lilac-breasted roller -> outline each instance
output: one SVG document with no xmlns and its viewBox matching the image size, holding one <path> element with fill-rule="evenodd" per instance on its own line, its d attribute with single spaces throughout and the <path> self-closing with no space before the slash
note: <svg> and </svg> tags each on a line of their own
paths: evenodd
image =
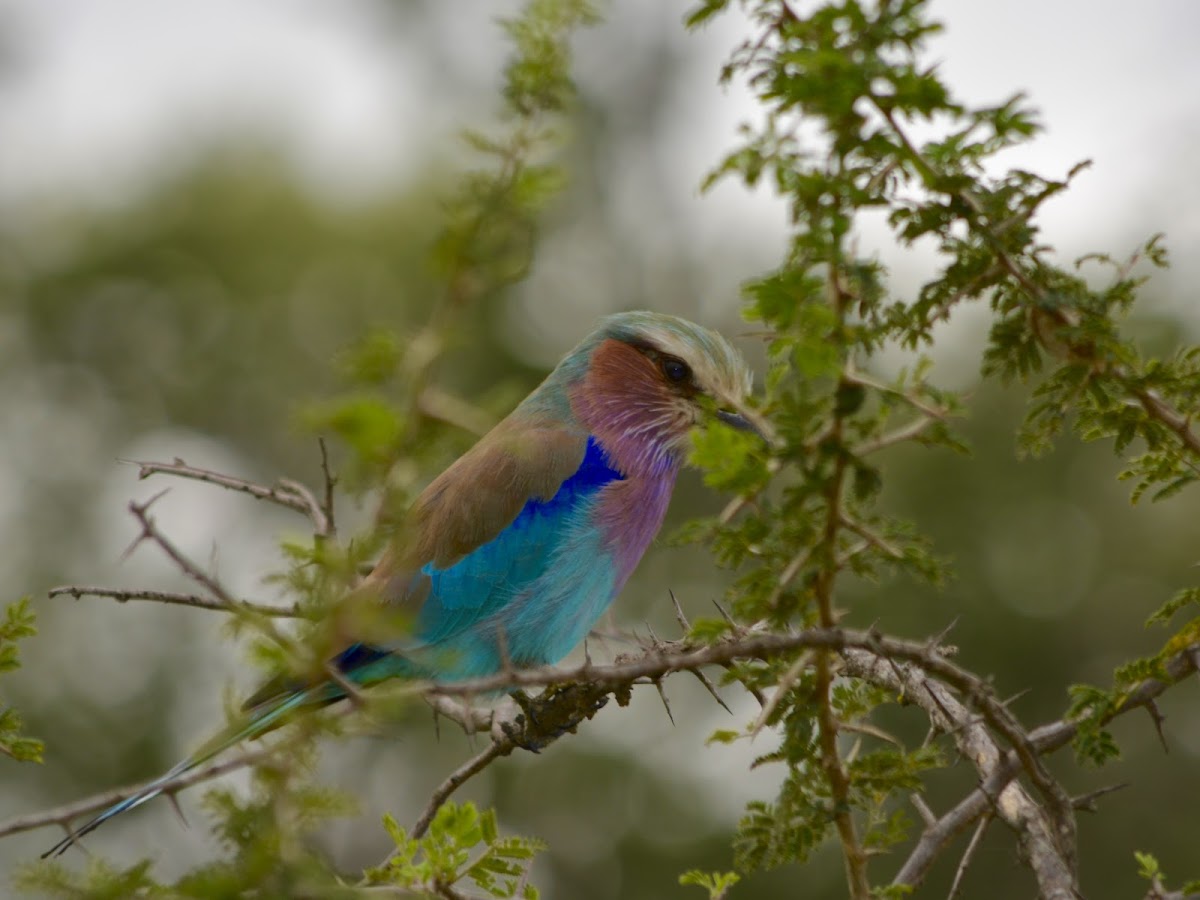
<svg viewBox="0 0 1200 900">
<path fill-rule="evenodd" d="M 651 312 L 625 312 L 606 317 L 514 411 L 437 478 L 418 496 L 380 560 L 353 596 L 393 605 L 411 615 L 411 636 L 395 644 L 353 643 L 331 661 L 346 680 L 363 687 L 395 676 L 453 680 L 497 673 L 507 658 L 514 666 L 529 667 L 556 663 L 578 645 L 623 586 L 661 526 L 693 426 L 712 416 L 737 429 L 759 430 L 741 411 L 752 380 L 744 360 L 722 336 L 685 320 Z M 102 823 L 159 795 L 163 784 L 236 743 L 266 733 L 296 710 L 344 698 L 344 688 L 331 679 L 308 684 L 276 678 L 246 701 L 245 715 L 147 788 L 105 810 L 46 854 L 59 853 Z"/>
</svg>

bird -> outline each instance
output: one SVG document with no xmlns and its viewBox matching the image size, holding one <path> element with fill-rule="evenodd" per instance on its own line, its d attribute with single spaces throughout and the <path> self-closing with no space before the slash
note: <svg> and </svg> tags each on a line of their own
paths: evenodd
<svg viewBox="0 0 1200 900">
<path fill-rule="evenodd" d="M 409 616 L 409 635 L 396 641 L 352 641 L 328 663 L 338 673 L 305 681 L 278 675 L 250 697 L 229 726 L 144 789 L 110 806 L 42 855 L 58 855 L 104 823 L 159 796 L 170 781 L 242 741 L 258 737 L 288 721 L 296 712 L 346 698 L 347 684 L 363 688 L 391 678 L 425 678 L 448 683 L 517 668 L 553 665 L 579 645 L 625 584 L 660 529 L 695 427 L 713 421 L 763 436 L 762 420 L 746 406 L 753 379 L 745 360 L 722 335 L 677 316 L 648 311 L 628 311 L 606 316 L 518 406 L 424 489 L 398 523 L 378 562 L 347 599 L 380 603 Z"/>
</svg>

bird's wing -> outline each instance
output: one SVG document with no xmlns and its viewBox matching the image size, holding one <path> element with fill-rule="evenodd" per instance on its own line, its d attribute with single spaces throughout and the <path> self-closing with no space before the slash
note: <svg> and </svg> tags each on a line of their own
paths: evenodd
<svg viewBox="0 0 1200 900">
<path fill-rule="evenodd" d="M 548 425 L 519 427 L 507 419 L 438 477 L 421 493 L 381 560 L 347 602 L 367 607 L 362 617 L 351 611 L 346 620 L 379 623 L 372 611 L 381 602 L 408 624 L 409 636 L 396 642 L 365 634 L 330 661 L 353 681 L 365 683 L 414 671 L 390 649 L 414 650 L 447 641 L 490 616 L 543 573 L 564 533 L 566 519 L 580 501 L 605 484 L 623 476 L 610 467 L 602 450 L 585 432 Z M 305 686 L 291 678 L 279 677 L 270 681 L 245 702 L 248 710 Z M 342 692 L 329 684 L 332 693 L 324 702 L 338 699 Z"/>
<path fill-rule="evenodd" d="M 415 615 L 414 638 L 422 644 L 434 644 L 448 639 L 499 610 L 507 600 L 539 577 L 545 570 L 578 504 L 604 485 L 622 476 L 609 465 L 601 448 L 582 431 L 550 427 L 497 430 L 434 481 L 414 505 L 410 524 L 392 553 L 386 555 L 368 581 L 386 603 L 399 605 Z"/>
</svg>

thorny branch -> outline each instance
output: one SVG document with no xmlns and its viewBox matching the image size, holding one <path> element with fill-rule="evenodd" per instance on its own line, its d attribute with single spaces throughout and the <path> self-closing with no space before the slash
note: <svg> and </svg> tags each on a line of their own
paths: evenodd
<svg viewBox="0 0 1200 900">
<path fill-rule="evenodd" d="M 1045 897 L 1072 897 L 1061 891 L 1075 882 L 1071 864 L 1061 849 L 1046 811 L 1014 780 L 1028 769 L 1015 748 L 1001 749 L 985 725 L 994 726 L 999 704 L 984 681 L 946 660 L 936 644 L 886 637 L 873 632 L 836 628 L 815 628 L 788 634 L 749 632 L 709 645 L 657 641 L 640 655 L 601 665 L 589 662 L 569 668 L 514 669 L 496 676 L 451 684 L 414 683 L 400 687 L 402 693 L 420 694 L 469 730 L 480 730 L 491 721 L 491 744 L 445 779 L 416 823 L 420 827 L 455 790 L 489 764 L 519 748 L 539 750 L 596 713 L 612 695 L 623 705 L 634 685 L 654 683 L 675 672 L 696 672 L 705 667 L 741 660 L 768 659 L 806 649 L 835 652 L 848 673 L 891 688 L 922 708 L 980 772 L 981 783 L 964 801 L 931 822 L 895 878 L 894 884 L 919 885 L 952 839 L 991 813 L 1016 830 Z M 137 787 L 104 793 L 77 803 L 0 823 L 0 837 L 52 824 L 64 824 L 105 807 L 136 791 Z M 497 723 L 490 715 L 459 704 L 454 698 L 468 698 L 520 687 L 547 687 L 545 692 L 527 704 L 515 723 Z M 1200 647 L 1188 647 L 1164 664 L 1165 680 L 1149 679 L 1130 692 L 1126 703 L 1114 716 L 1149 704 L 1169 686 L 1197 672 Z M 1066 745 L 1078 730 L 1073 722 L 1058 721 L 1021 733 L 1025 745 L 1038 757 Z M 167 785 L 167 794 L 256 762 L 272 751 L 264 748 L 182 775 Z"/>
</svg>

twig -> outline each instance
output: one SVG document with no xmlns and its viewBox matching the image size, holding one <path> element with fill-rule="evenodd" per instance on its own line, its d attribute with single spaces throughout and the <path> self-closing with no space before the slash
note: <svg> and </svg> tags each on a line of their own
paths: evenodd
<svg viewBox="0 0 1200 900">
<path fill-rule="evenodd" d="M 852 448 L 852 454 L 862 457 L 869 455 L 885 448 L 912 440 L 918 437 L 932 425 L 939 420 L 927 414 L 922 414 L 909 423 L 864 441 Z"/>
<path fill-rule="evenodd" d="M 142 589 L 122 589 L 80 585 L 64 585 L 49 589 L 47 596 L 51 598 L 62 595 L 69 595 L 77 600 L 84 596 L 104 597 L 113 599 L 120 603 L 136 600 L 187 606 L 201 609 L 225 612 L 233 611 L 228 603 L 199 595 Z M 237 600 L 237 609 L 263 616 L 286 618 L 306 617 L 297 604 L 280 607 Z"/>
<path fill-rule="evenodd" d="M 948 895 L 947 900 L 954 900 L 958 895 L 963 879 L 972 859 L 980 844 L 992 817 L 990 813 L 985 813 L 979 820 L 977 827 L 965 851 L 957 869 Z"/>
<path fill-rule="evenodd" d="M 904 560 L 904 553 L 864 523 L 858 521 L 842 513 L 840 522 L 848 529 L 858 535 L 885 555 L 895 560 Z"/>
<path fill-rule="evenodd" d="M 416 404 L 421 413 L 431 418 L 453 426 L 480 437 L 491 429 L 496 421 L 492 415 L 469 403 L 434 386 L 426 386 L 419 396 Z"/>
<path fill-rule="evenodd" d="M 0 838 L 54 824 L 66 826 L 73 820 L 105 809 L 143 790 L 151 784 L 152 780 L 139 784 L 105 792 L 80 801 L 37 813 L 16 817 L 0 823 Z M 162 788 L 162 793 L 170 795 L 196 784 L 245 767 L 253 765 L 269 756 L 275 747 L 255 749 L 221 762 L 195 769 L 165 783 Z"/>
<path fill-rule="evenodd" d="M 762 729 L 782 699 L 791 689 L 805 667 L 813 661 L 811 652 L 806 651 L 797 658 L 784 674 L 777 684 L 776 688 L 767 702 L 762 708 L 760 713 L 749 732 L 751 738 L 755 737 Z"/>
<path fill-rule="evenodd" d="M 325 516 L 326 524 L 326 530 L 323 535 L 331 538 L 336 536 L 335 499 L 334 495 L 338 479 L 332 472 L 329 462 L 328 450 L 324 437 L 318 437 L 318 443 L 321 459 L 321 468 L 323 484 L 323 498 L 321 504 L 321 508 Z"/>
<path fill-rule="evenodd" d="M 877 391 L 895 396 L 903 400 L 927 417 L 934 420 L 943 421 L 949 414 L 948 410 L 932 406 L 912 394 L 871 378 L 848 365 L 845 370 L 843 378 L 848 381 L 863 387 L 868 387 Z"/>
<path fill-rule="evenodd" d="M 152 461 L 120 460 L 138 466 L 138 479 L 145 479 L 155 474 L 166 474 L 210 484 L 243 493 L 300 512 L 309 518 L 318 534 L 329 535 L 332 524 L 310 490 L 296 481 L 289 479 L 280 479 L 275 486 L 262 485 L 243 479 L 188 465 L 180 457 L 169 463 Z"/>
<path fill-rule="evenodd" d="M 1118 783 L 1097 789 L 1080 796 L 1072 799 L 1073 806 L 1079 810 L 1090 812 L 1097 812 L 1096 800 L 1102 797 L 1129 787 L 1129 783 Z"/>
<path fill-rule="evenodd" d="M 512 752 L 515 746 L 511 741 L 493 740 L 485 749 L 462 765 L 443 781 L 434 792 L 428 804 L 413 826 L 409 836 L 415 839 L 423 837 L 437 812 L 450 796 L 467 781 L 488 766 L 494 760 Z M 392 854 L 383 862 L 383 866 L 390 862 Z"/>
<path fill-rule="evenodd" d="M 142 531 L 129 548 L 129 553 L 142 542 L 148 540 L 156 544 L 180 569 L 184 574 L 202 586 L 230 611 L 255 621 L 256 627 L 280 646 L 292 652 L 299 652 L 294 643 L 275 628 L 269 617 L 258 615 L 234 597 L 213 577 L 206 573 L 181 552 L 157 527 L 153 519 L 148 516 L 148 508 L 162 495 L 161 493 L 142 504 L 132 500 L 127 507 L 142 526 Z"/>
</svg>

